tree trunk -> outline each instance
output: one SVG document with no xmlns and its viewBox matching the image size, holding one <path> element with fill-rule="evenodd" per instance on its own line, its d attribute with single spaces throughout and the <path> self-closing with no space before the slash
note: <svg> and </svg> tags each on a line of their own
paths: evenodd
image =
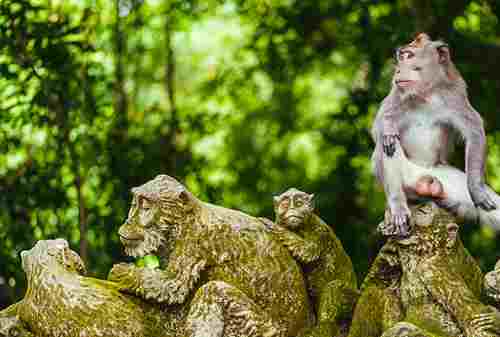
<svg viewBox="0 0 500 337">
<path fill-rule="evenodd" d="M 170 111 L 170 123 L 171 125 L 168 136 L 169 159 L 168 165 L 169 169 L 175 172 L 177 164 L 177 135 L 179 131 L 179 123 L 175 92 L 175 59 L 174 50 L 172 45 L 173 25 L 173 16 L 167 11 L 165 22 L 165 34 L 167 57 L 165 69 L 165 87 L 168 99 Z"/>
</svg>

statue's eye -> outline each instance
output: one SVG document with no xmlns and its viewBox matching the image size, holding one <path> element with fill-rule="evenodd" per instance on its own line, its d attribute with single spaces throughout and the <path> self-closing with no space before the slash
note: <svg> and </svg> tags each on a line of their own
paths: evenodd
<svg viewBox="0 0 500 337">
<path fill-rule="evenodd" d="M 151 202 L 146 199 L 142 199 L 141 205 L 142 209 L 147 211 L 148 210 L 152 208 L 152 206 Z"/>
<path fill-rule="evenodd" d="M 295 202 L 296 207 L 302 207 L 304 203 L 302 199 L 297 199 Z"/>
</svg>

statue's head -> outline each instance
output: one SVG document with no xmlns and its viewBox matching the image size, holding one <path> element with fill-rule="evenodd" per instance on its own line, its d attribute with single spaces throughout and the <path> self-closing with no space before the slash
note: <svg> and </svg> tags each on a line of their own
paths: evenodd
<svg viewBox="0 0 500 337">
<path fill-rule="evenodd" d="M 195 197 L 180 183 L 172 177 L 165 175 L 159 175 L 152 180 L 138 187 L 132 189 L 133 196 L 132 203 L 127 219 L 118 231 L 121 241 L 124 246 L 126 254 L 135 257 L 139 257 L 156 252 L 161 247 L 167 243 L 166 241 L 175 237 L 176 230 L 180 224 L 184 222 L 188 214 L 190 214 L 197 201 Z"/>
<path fill-rule="evenodd" d="M 307 221 L 314 211 L 314 205 L 313 201 L 314 195 L 299 190 L 295 188 L 290 188 L 285 192 L 278 196 L 274 197 L 274 208 L 276 216 L 276 223 L 281 226 L 292 230 L 300 227 L 306 221 Z"/>
<path fill-rule="evenodd" d="M 484 283 L 485 295 L 491 300 L 495 303 L 500 303 L 500 259 L 496 264 L 494 270 L 487 273 L 484 278 Z"/>
<path fill-rule="evenodd" d="M 433 254 L 439 251 L 450 251 L 455 248 L 458 238 L 458 232 L 459 226 L 456 224 L 455 219 L 448 211 L 439 207 L 432 202 L 416 205 L 411 208 L 412 215 L 410 223 L 411 227 L 409 236 L 396 240 L 400 246 L 412 248 L 423 254 L 426 253 Z"/>
<path fill-rule="evenodd" d="M 58 271 L 62 266 L 66 271 L 73 272 L 83 275 L 86 273 L 85 265 L 77 253 L 71 250 L 67 241 L 63 239 L 56 239 L 54 240 L 39 240 L 32 249 L 23 251 L 21 253 L 22 266 L 27 276 L 29 281 L 32 275 L 37 274 L 41 271 L 51 268 Z"/>
</svg>

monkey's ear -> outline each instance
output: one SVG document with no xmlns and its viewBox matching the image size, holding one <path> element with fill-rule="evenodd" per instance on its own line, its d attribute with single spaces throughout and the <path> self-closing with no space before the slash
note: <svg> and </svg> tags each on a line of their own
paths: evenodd
<svg viewBox="0 0 500 337">
<path fill-rule="evenodd" d="M 439 57 L 439 63 L 442 64 L 447 64 L 451 61 L 450 50 L 447 44 L 440 44 L 436 49 L 438 53 Z"/>
<path fill-rule="evenodd" d="M 314 199 L 315 195 L 313 194 L 308 194 L 308 200 L 312 208 L 314 208 L 315 204 L 314 206 Z"/>
<path fill-rule="evenodd" d="M 274 196 L 273 199 L 273 204 L 276 209 L 278 207 L 281 200 L 282 199 L 278 196 Z"/>
<path fill-rule="evenodd" d="M 178 197 L 182 203 L 187 209 L 191 209 L 194 205 L 194 198 L 191 193 L 187 190 L 185 189 L 183 189 L 179 192 Z"/>
<path fill-rule="evenodd" d="M 447 226 L 448 238 L 446 246 L 447 248 L 451 248 L 455 246 L 458 236 L 458 232 L 459 226 L 455 223 L 449 223 Z"/>
<path fill-rule="evenodd" d="M 498 260 L 495 265 L 494 270 L 500 270 L 500 260 Z"/>
<path fill-rule="evenodd" d="M 401 47 L 397 47 L 394 52 L 394 55 L 396 62 L 399 62 L 400 57 L 400 53 Z"/>
</svg>

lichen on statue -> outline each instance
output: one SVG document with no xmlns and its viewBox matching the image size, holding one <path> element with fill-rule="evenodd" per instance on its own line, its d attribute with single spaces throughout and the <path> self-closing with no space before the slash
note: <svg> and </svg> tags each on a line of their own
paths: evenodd
<svg viewBox="0 0 500 337">
<path fill-rule="evenodd" d="M 21 253 L 22 265 L 27 277 L 28 286 L 24 299 L 0 313 L 0 323 L 9 328 L 2 336 L 11 337 L 20 336 L 71 337 L 92 336 L 113 337 L 117 336 L 130 337 L 174 337 L 175 328 L 169 324 L 175 316 L 155 305 L 147 303 L 135 297 L 124 294 L 119 291 L 117 284 L 84 276 L 85 267 L 79 256 L 71 250 L 64 239 L 39 241 L 31 250 Z"/>
<path fill-rule="evenodd" d="M 292 336 L 311 324 L 312 314 L 301 270 L 285 248 L 278 243 L 260 220 L 241 212 L 202 202 L 195 197 L 181 184 L 169 176 L 161 175 L 143 185 L 132 190 L 133 199 L 127 222 L 118 230 L 127 254 L 138 257 L 154 253 L 161 257 L 162 269 L 139 268 L 131 264 L 117 264 L 110 273 L 109 279 L 118 282 L 122 291 L 134 294 L 148 300 L 182 308 L 187 312 L 182 336 Z"/>
<path fill-rule="evenodd" d="M 412 212 L 410 236 L 402 238 L 390 237 L 375 260 L 362 286 L 362 293 L 354 314 L 349 337 L 392 337 L 399 336 L 456 337 L 461 336 L 466 337 L 499 336 L 499 330 L 490 321 L 497 322 L 500 318 L 497 310 L 481 301 L 482 289 L 482 274 L 477 264 L 464 247 L 458 235 L 458 227 L 453 216 L 430 202 L 412 206 Z"/>
<path fill-rule="evenodd" d="M 309 336 L 321 337 L 340 336 L 345 335 L 352 315 L 352 311 L 358 295 L 357 282 L 352 263 L 332 228 L 314 213 L 314 195 L 306 193 L 294 188 L 290 188 L 281 195 L 274 197 L 275 223 L 269 220 L 263 219 L 275 237 L 289 250 L 292 255 L 300 264 L 308 287 L 308 291 L 314 307 L 317 318 L 317 324 L 302 334 Z"/>
</svg>

